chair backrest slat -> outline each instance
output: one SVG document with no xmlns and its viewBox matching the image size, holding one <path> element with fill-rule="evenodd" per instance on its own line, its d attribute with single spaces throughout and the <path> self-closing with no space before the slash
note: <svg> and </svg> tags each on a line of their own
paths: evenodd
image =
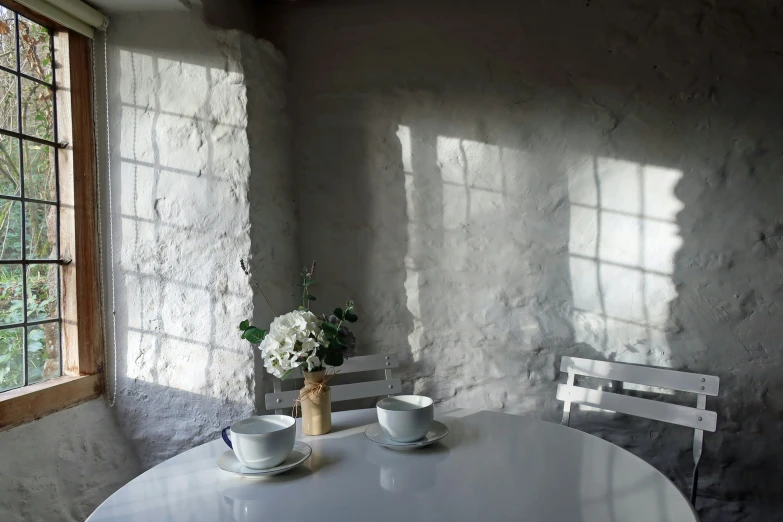
<svg viewBox="0 0 783 522">
<path fill-rule="evenodd" d="M 335 372 L 340 374 L 384 370 L 384 379 L 350 384 L 334 385 L 330 384 L 332 402 L 336 402 L 354 399 L 392 395 L 401 393 L 401 379 L 393 379 L 390 370 L 399 366 L 398 356 L 394 354 L 379 354 L 375 355 L 362 356 L 346 359 L 343 365 L 334 368 Z M 278 413 L 282 413 L 282 409 L 292 407 L 299 395 L 299 390 L 282 391 L 282 381 L 278 379 L 273 380 L 274 393 L 265 394 L 265 405 L 268 410 L 274 409 Z M 287 376 L 286 380 L 303 377 L 300 369 L 296 369 Z"/>
<path fill-rule="evenodd" d="M 719 378 L 714 376 L 622 363 L 602 361 L 563 356 L 561 360 L 561 372 L 606 379 L 681 391 L 714 396 L 718 396 L 719 386 Z"/>
<path fill-rule="evenodd" d="M 397 394 L 401 393 L 401 383 L 400 379 L 389 379 L 387 380 L 371 381 L 365 382 L 330 386 L 332 402 L 338 402 L 348 400 Z M 269 410 L 293 407 L 294 403 L 299 395 L 299 390 L 293 390 L 284 392 L 267 394 L 265 398 L 266 408 Z"/>
<path fill-rule="evenodd" d="M 715 376 L 630 364 L 595 360 L 564 356 L 561 360 L 560 371 L 568 375 L 567 384 L 558 384 L 557 399 L 564 402 L 562 424 L 569 426 L 572 403 L 641 417 L 684 426 L 694 429 L 694 443 L 693 447 L 694 467 L 691 485 L 691 504 L 695 503 L 698 483 L 698 466 L 701 458 L 704 431 L 716 432 L 717 412 L 706 410 L 706 395 L 717 396 L 719 392 L 719 378 Z M 596 390 L 575 385 L 576 375 L 692 393 L 697 394 L 697 407 L 693 408 L 620 393 L 605 392 L 601 389 Z"/>
<path fill-rule="evenodd" d="M 397 354 L 379 354 L 375 355 L 362 356 L 346 359 L 342 365 L 338 367 L 334 367 L 334 371 L 340 374 L 354 373 L 363 371 L 384 370 L 396 368 L 400 365 Z M 298 367 L 288 375 L 287 379 L 302 378 L 301 371 Z"/>
<path fill-rule="evenodd" d="M 704 410 L 637 397 L 574 386 L 559 384 L 557 392 L 557 399 L 612 411 L 646 418 L 712 432 L 716 431 L 717 415 L 714 411 Z"/>
</svg>

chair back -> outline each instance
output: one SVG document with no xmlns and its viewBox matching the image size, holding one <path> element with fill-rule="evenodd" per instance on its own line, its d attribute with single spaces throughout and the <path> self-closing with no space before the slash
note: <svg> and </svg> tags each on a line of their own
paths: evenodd
<svg viewBox="0 0 783 522">
<path fill-rule="evenodd" d="M 379 380 L 330 386 L 332 403 L 347 400 L 398 394 L 401 392 L 401 381 L 392 377 L 391 369 L 399 367 L 398 355 L 390 354 L 373 355 L 353 357 L 345 360 L 344 364 L 334 369 L 341 375 L 365 371 L 384 370 L 384 380 Z M 267 410 L 275 409 L 276 414 L 282 414 L 282 409 L 292 407 L 299 396 L 299 390 L 283 391 L 282 386 L 283 381 L 275 378 L 273 383 L 274 391 L 265 395 L 265 405 Z M 291 380 L 302 377 L 300 369 L 295 369 L 287 376 L 286 380 Z"/>
<path fill-rule="evenodd" d="M 560 371 L 568 375 L 566 384 L 558 384 L 557 399 L 564 402 L 562 424 L 569 426 L 571 404 L 574 403 L 688 427 L 695 429 L 693 448 L 694 464 L 691 495 L 691 503 L 695 502 L 698 473 L 698 466 L 702 452 L 704 431 L 715 432 L 717 423 L 717 413 L 706 409 L 706 396 L 718 396 L 719 388 L 719 377 L 632 364 L 602 361 L 564 356 L 561 360 Z M 578 375 L 692 393 L 696 394 L 696 407 L 691 407 L 661 402 L 649 399 L 581 387 L 576 385 L 575 379 Z"/>
</svg>

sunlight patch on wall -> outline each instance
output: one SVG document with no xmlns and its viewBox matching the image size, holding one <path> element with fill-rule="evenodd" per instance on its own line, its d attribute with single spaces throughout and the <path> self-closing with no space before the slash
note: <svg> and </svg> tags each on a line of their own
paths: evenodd
<svg viewBox="0 0 783 522">
<path fill-rule="evenodd" d="M 226 325 L 233 325 L 238 311 L 225 303 L 249 301 L 250 296 L 231 289 L 229 283 L 218 284 L 199 275 L 219 272 L 223 238 L 231 237 L 245 225 L 246 218 L 240 207 L 228 208 L 220 202 L 233 202 L 234 183 L 246 175 L 247 167 L 239 153 L 247 150 L 245 128 L 246 115 L 242 74 L 120 49 L 119 62 L 123 78 L 119 85 L 121 111 L 117 111 L 119 162 L 118 198 L 114 209 L 120 220 L 115 225 L 123 246 L 117 252 L 118 274 L 118 301 L 126 303 L 118 324 L 118 344 L 125 347 L 125 377 L 199 394 L 220 397 L 221 369 L 247 366 L 249 355 L 246 347 L 225 339 Z"/>
<path fill-rule="evenodd" d="M 520 268 L 519 242 L 508 239 L 499 240 L 499 231 L 509 227 L 514 202 L 508 195 L 510 183 L 515 191 L 523 193 L 529 188 L 526 174 L 535 172 L 527 152 L 458 137 L 416 132 L 418 128 L 401 125 L 397 129 L 405 185 L 408 223 L 408 250 L 405 258 L 407 307 L 413 319 L 413 330 L 408 339 L 414 362 L 426 356 L 421 351 L 437 337 L 444 346 L 452 342 L 455 347 L 438 367 L 471 365 L 479 373 L 501 375 L 503 370 L 493 368 L 489 357 L 484 357 L 480 348 L 468 351 L 455 348 L 464 343 L 513 338 L 514 342 L 532 343 L 541 337 L 541 324 L 527 307 L 517 305 L 509 306 L 508 297 L 497 288 L 513 287 L 509 291 L 516 299 L 522 281 L 513 278 Z M 426 328 L 443 321 L 459 323 L 472 330 L 469 336 L 452 337 Z M 437 285 L 449 298 L 436 298 L 431 290 Z"/>
<path fill-rule="evenodd" d="M 436 157 L 443 184 L 443 226 L 445 230 L 455 230 L 470 224 L 487 215 L 497 212 L 503 205 L 504 173 L 502 163 L 502 148 L 484 143 L 452 137 L 438 136 L 436 142 Z"/>
<path fill-rule="evenodd" d="M 573 296 L 575 341 L 589 344 L 609 358 L 626 362 L 670 366 L 671 360 L 666 334 L 670 317 L 669 304 L 677 296 L 672 277 L 675 256 L 682 243 L 675 216 L 683 206 L 673 193 L 682 171 L 603 157 L 586 157 L 569 172 L 570 226 L 569 241 L 569 261 Z"/>
</svg>

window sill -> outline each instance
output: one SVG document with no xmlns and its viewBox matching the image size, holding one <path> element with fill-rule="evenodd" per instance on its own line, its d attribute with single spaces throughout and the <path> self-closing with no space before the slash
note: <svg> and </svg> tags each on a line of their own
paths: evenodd
<svg viewBox="0 0 783 522">
<path fill-rule="evenodd" d="M 61 410 L 100 396 L 102 389 L 101 374 L 80 376 L 63 376 L 40 383 L 9 391 L 0 393 L 0 432 L 8 429 L 42 417 L 48 414 Z"/>
</svg>

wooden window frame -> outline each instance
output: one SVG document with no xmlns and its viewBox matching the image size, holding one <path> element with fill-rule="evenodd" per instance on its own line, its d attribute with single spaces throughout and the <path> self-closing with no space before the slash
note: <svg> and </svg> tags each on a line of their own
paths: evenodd
<svg viewBox="0 0 783 522">
<path fill-rule="evenodd" d="M 70 31 L 11 0 L 1 0 L 0 4 L 40 24 L 53 29 L 58 142 L 65 145 L 58 149 L 60 212 L 60 258 L 71 262 L 61 265 L 61 286 L 60 291 L 62 376 L 38 383 L 0 393 L 0 431 L 40 418 L 50 413 L 99 397 L 105 389 L 104 368 L 104 350 L 101 305 L 98 212 L 99 201 L 93 117 L 91 40 L 86 36 Z"/>
</svg>

